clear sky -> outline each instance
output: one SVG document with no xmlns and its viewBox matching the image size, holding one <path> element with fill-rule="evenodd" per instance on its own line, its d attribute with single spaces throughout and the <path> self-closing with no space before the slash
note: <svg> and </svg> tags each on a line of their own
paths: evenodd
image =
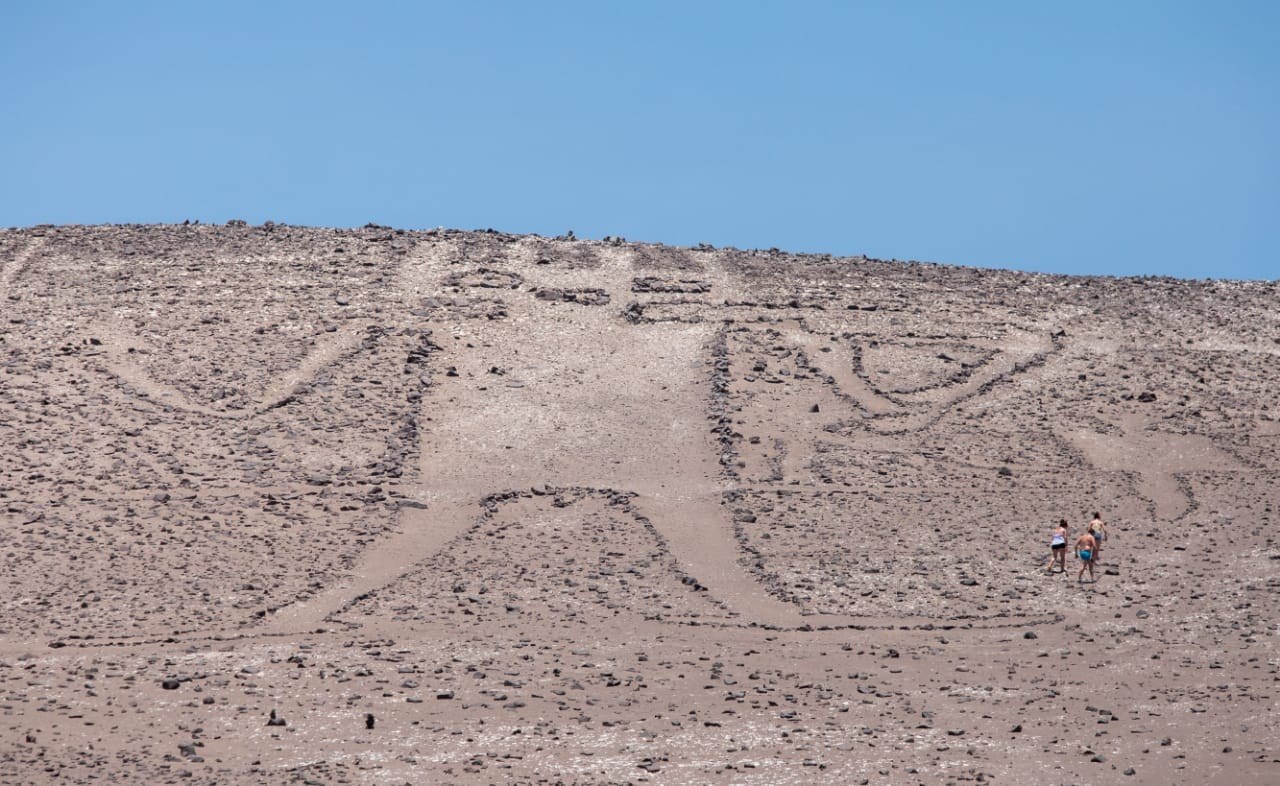
<svg viewBox="0 0 1280 786">
<path fill-rule="evenodd" d="M 777 2 L 322 2 L 11 2 L 0 16 L 0 224 L 262 220 L 311 225 L 481 228 L 666 242 L 827 252 L 1060 272 L 1280 279 L 1280 2 Z"/>
</svg>

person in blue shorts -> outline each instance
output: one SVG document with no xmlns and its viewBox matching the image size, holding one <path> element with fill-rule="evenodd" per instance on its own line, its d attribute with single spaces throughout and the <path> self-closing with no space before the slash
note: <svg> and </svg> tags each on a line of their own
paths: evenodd
<svg viewBox="0 0 1280 786">
<path fill-rule="evenodd" d="M 1098 544 L 1092 534 L 1086 530 L 1077 540 L 1075 546 L 1075 553 L 1082 563 L 1078 577 L 1078 581 L 1082 581 L 1084 572 L 1088 569 L 1092 583 L 1096 581 L 1094 566 Z"/>
</svg>

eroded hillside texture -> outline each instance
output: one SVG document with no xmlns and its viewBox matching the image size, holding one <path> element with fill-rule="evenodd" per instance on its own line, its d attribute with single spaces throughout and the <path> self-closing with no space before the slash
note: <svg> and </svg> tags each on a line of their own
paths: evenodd
<svg viewBox="0 0 1280 786">
<path fill-rule="evenodd" d="M 1280 780 L 1280 514 L 1280 285 L 1264 283 L 1065 277 L 848 258 L 440 230 L 310 229 L 273 226 L 46 227 L 0 233 L 0 783 L 1010 783 L 1274 783 Z M 1066 517 L 1075 536 L 1098 510 L 1110 528 L 1094 582 L 1044 571 L 1052 523 Z"/>
</svg>

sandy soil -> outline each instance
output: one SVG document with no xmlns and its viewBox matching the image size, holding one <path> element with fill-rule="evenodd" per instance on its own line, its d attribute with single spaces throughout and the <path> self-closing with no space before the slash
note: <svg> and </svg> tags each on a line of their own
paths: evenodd
<svg viewBox="0 0 1280 786">
<path fill-rule="evenodd" d="M 1280 544 L 1275 533 L 1280 503 L 1280 284 L 1046 276 L 849 258 L 460 232 L 191 226 L 49 227 L 0 232 L 0 783 L 833 783 L 1259 784 L 1280 782 Z M 1044 571 L 1051 525 L 1064 516 L 1077 533 L 1097 509 L 1111 526 L 1094 582 Z"/>
</svg>

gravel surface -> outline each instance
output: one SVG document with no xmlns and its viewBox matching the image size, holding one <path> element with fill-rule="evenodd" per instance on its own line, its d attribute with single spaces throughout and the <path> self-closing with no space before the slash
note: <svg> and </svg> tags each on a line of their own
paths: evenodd
<svg viewBox="0 0 1280 786">
<path fill-rule="evenodd" d="M 441 230 L 318 229 L 265 224 L 0 229 L 0 783 L 756 783 L 1262 784 L 1280 782 L 1280 599 L 1280 283 L 1052 276 L 867 259 Z M 1109 525 L 1095 579 L 1045 572 L 1051 526 L 1065 517 L 1074 539 L 1097 510 Z"/>
</svg>

